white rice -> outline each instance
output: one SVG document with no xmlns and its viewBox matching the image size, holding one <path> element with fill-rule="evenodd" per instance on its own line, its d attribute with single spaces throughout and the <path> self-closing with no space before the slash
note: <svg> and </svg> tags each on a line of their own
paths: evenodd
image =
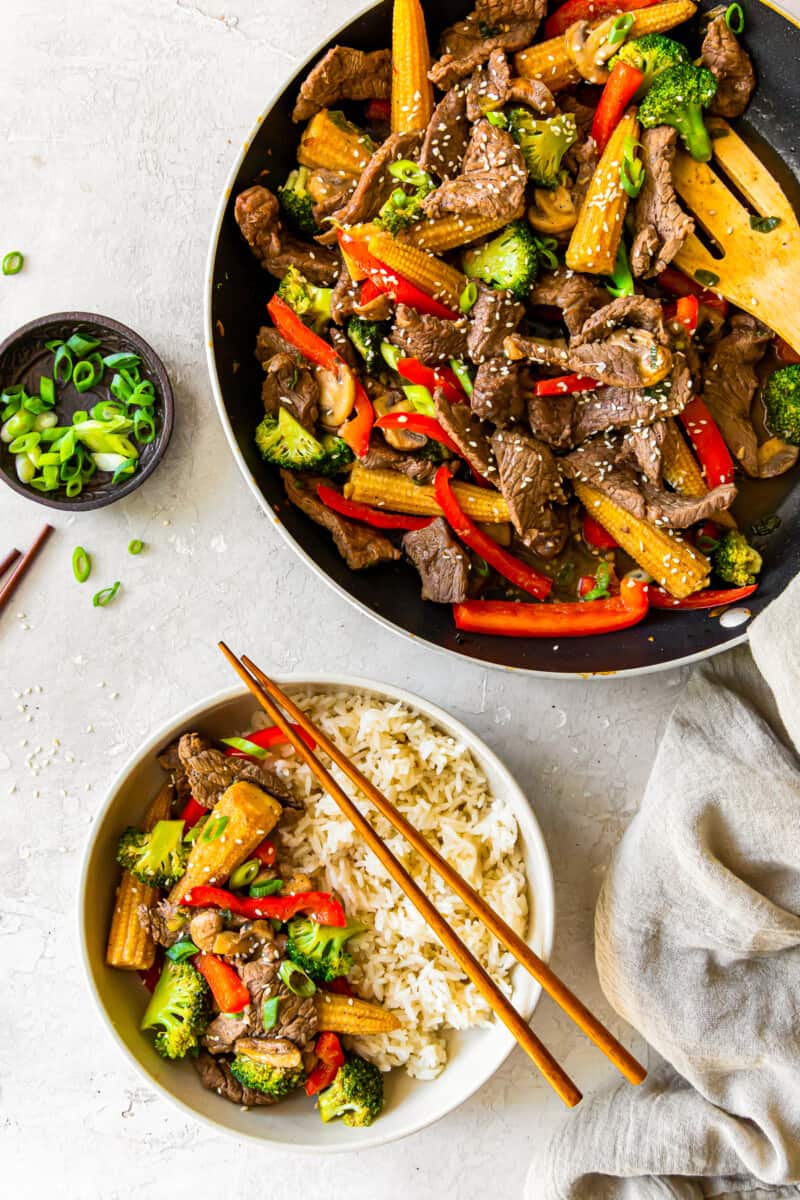
<svg viewBox="0 0 800 1200">
<path fill-rule="evenodd" d="M 353 1048 L 385 1070 L 401 1065 L 415 1078 L 431 1079 L 447 1064 L 446 1032 L 490 1024 L 494 1018 L 487 1005 L 331 799 L 320 788 L 309 770 L 288 747 L 276 764 L 306 805 L 304 813 L 286 810 L 278 831 L 278 864 L 284 878 L 299 870 L 309 875 L 315 886 L 339 892 L 349 913 L 370 928 L 349 944 L 356 964 L 351 977 L 358 994 L 394 1010 L 402 1024 L 396 1032 L 352 1041 Z M 527 886 L 516 821 L 506 801 L 491 794 L 488 782 L 465 747 L 407 706 L 352 692 L 321 693 L 293 691 L 293 698 L 508 923 L 524 937 L 528 926 Z M 325 757 L 325 764 L 367 815 L 376 830 L 500 986 L 510 993 L 510 971 L 515 963 L 454 894 Z M 260 712 L 252 727 L 268 723 Z"/>
</svg>

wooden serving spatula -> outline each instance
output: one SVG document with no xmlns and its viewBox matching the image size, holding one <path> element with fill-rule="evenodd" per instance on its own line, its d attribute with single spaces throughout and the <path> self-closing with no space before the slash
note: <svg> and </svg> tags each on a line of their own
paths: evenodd
<svg viewBox="0 0 800 1200">
<path fill-rule="evenodd" d="M 689 236 L 673 261 L 684 273 L 704 284 L 703 274 L 719 277 L 710 288 L 763 322 L 800 353 L 800 224 L 782 188 L 741 138 L 719 117 L 707 121 L 714 152 L 713 163 L 719 173 L 681 151 L 676 156 L 673 171 L 675 188 L 697 221 L 723 252 L 723 258 L 714 258 L 695 235 Z M 757 213 L 755 219 L 726 185 L 723 178 L 726 174 Z"/>
</svg>

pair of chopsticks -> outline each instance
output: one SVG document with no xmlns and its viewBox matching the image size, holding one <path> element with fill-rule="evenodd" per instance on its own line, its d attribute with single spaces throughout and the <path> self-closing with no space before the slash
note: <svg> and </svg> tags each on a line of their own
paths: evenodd
<svg viewBox="0 0 800 1200">
<path fill-rule="evenodd" d="M 282 689 L 244 655 L 240 661 L 223 641 L 218 647 L 259 703 L 358 831 L 373 852 L 460 966 L 560 1097 L 571 1108 L 583 1098 L 580 1091 L 383 841 L 347 794 L 341 788 L 292 727 L 285 714 L 315 740 L 317 744 L 449 886 L 631 1084 L 639 1084 L 647 1072 L 519 936 L 487 904 L 326 735 L 318 729 Z"/>
<path fill-rule="evenodd" d="M 6 580 L 0 587 L 0 613 L 4 609 L 46 542 L 53 529 L 52 525 L 46 524 L 41 530 L 28 550 L 22 555 L 17 547 L 8 552 L 0 562 L 0 580 L 13 565 L 13 570 Z"/>
</svg>

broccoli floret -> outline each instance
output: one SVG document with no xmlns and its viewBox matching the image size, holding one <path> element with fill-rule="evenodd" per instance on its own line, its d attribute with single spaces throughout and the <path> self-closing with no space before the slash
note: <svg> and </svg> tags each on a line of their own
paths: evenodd
<svg viewBox="0 0 800 1200">
<path fill-rule="evenodd" d="M 230 1064 L 230 1069 L 235 1078 L 244 1086 L 277 1099 L 284 1097 L 304 1082 L 305 1074 L 302 1068 L 283 1068 L 269 1065 L 239 1053 Z"/>
<path fill-rule="evenodd" d="M 711 142 L 703 121 L 702 110 L 710 104 L 717 92 L 717 79 L 709 70 L 685 62 L 667 69 L 657 76 L 638 110 L 639 121 L 645 129 L 664 124 L 672 126 L 678 131 L 686 148 L 693 158 L 699 161 L 709 161 L 712 156 Z"/>
<path fill-rule="evenodd" d="M 290 266 L 280 283 L 276 293 L 306 324 L 319 332 L 331 319 L 332 289 L 318 286 L 309 282 L 295 266 Z"/>
<path fill-rule="evenodd" d="M 348 1057 L 338 1072 L 332 1084 L 319 1094 L 319 1109 L 322 1120 L 328 1122 L 340 1116 L 348 1126 L 368 1126 L 380 1115 L 384 1102 L 383 1078 L 380 1071 L 375 1065 L 356 1055 Z"/>
<path fill-rule="evenodd" d="M 641 100 L 649 89 L 656 77 L 669 68 L 689 61 L 689 51 L 680 43 L 660 33 L 652 33 L 626 42 L 608 64 L 611 69 L 618 62 L 623 62 L 636 68 L 644 74 L 644 79 L 633 99 Z"/>
<path fill-rule="evenodd" d="M 141 1030 L 158 1028 L 153 1047 L 162 1058 L 180 1059 L 197 1046 L 208 1025 L 209 1017 L 208 1005 L 209 989 L 202 975 L 188 962 L 176 963 L 167 958 L 140 1025 Z"/>
<path fill-rule="evenodd" d="M 184 873 L 190 849 L 183 844 L 183 820 L 159 820 L 150 832 L 144 832 L 132 827 L 126 829 L 120 838 L 117 849 L 117 861 L 121 867 L 131 872 L 135 878 L 147 886 L 168 888 L 178 881 Z"/>
<path fill-rule="evenodd" d="M 353 965 L 352 957 L 345 948 L 345 943 L 352 937 L 364 931 L 365 926 L 349 918 L 345 927 L 320 925 L 305 917 L 298 917 L 288 923 L 287 955 L 296 964 L 303 969 L 310 978 L 319 982 L 326 982 L 349 973 Z"/>
<path fill-rule="evenodd" d="M 547 119 L 535 119 L 528 108 L 513 108 L 508 115 L 509 130 L 522 151 L 531 181 L 537 186 L 547 188 L 556 188 L 560 181 L 561 162 L 565 153 L 577 141 L 578 133 L 575 117 L 570 112 Z"/>
<path fill-rule="evenodd" d="M 777 369 L 770 377 L 763 392 L 767 423 L 771 432 L 785 441 L 794 445 L 800 444 L 800 364 L 792 364 Z"/>
<path fill-rule="evenodd" d="M 264 459 L 273 465 L 287 470 L 310 471 L 332 475 L 341 471 L 354 459 L 351 450 L 342 439 L 333 435 L 326 435 L 320 440 L 304 428 L 288 410 L 281 405 L 277 417 L 266 414 L 255 430 L 255 442 Z"/>
<path fill-rule="evenodd" d="M 347 334 L 353 344 L 364 359 L 368 371 L 374 374 L 381 370 L 384 364 L 380 348 L 382 341 L 386 338 L 391 327 L 391 321 L 372 321 L 355 315 L 350 317 L 347 326 Z"/>
<path fill-rule="evenodd" d="M 309 171 L 307 166 L 300 166 L 291 172 L 282 188 L 278 189 L 277 195 L 282 208 L 296 229 L 305 236 L 311 238 L 315 237 L 320 231 L 313 214 L 314 200 L 307 190 Z"/>
<path fill-rule="evenodd" d="M 712 553 L 712 561 L 714 569 L 721 579 L 736 586 L 742 587 L 754 584 L 762 566 L 762 557 L 747 541 L 744 535 L 736 530 L 729 530 L 723 536 Z"/>
<path fill-rule="evenodd" d="M 463 258 L 463 268 L 468 277 L 480 279 L 493 287 L 510 290 L 517 300 L 525 300 L 536 277 L 538 269 L 538 253 L 535 236 L 525 221 L 514 221 L 496 236 L 476 249 L 466 251 Z"/>
</svg>

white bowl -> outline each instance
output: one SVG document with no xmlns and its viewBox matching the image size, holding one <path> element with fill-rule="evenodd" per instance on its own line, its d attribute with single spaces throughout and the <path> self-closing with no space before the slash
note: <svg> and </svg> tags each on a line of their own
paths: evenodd
<svg viewBox="0 0 800 1200">
<path fill-rule="evenodd" d="M 104 1023 L 131 1064 L 169 1101 L 217 1130 L 298 1152 L 332 1153 L 377 1146 L 410 1135 L 440 1119 L 472 1095 L 499 1068 L 515 1044 L 502 1024 L 448 1035 L 449 1064 L 435 1081 L 416 1081 L 399 1068 L 386 1075 L 386 1107 L 380 1119 L 368 1129 L 351 1129 L 339 1122 L 323 1125 L 312 1102 L 301 1093 L 275 1107 L 243 1110 L 202 1087 L 191 1063 L 172 1064 L 159 1058 L 138 1026 L 146 997 L 137 974 L 108 968 L 103 960 L 118 871 L 115 861 L 115 843 L 122 829 L 139 819 L 164 777 L 155 754 L 183 731 L 196 728 L 214 738 L 246 726 L 257 705 L 250 693 L 238 688 L 218 694 L 189 708 L 151 736 L 121 770 L 95 820 L 82 866 L 79 900 L 79 927 L 83 961 L 89 986 Z M 549 859 L 540 828 L 522 791 L 500 761 L 477 736 L 439 708 L 403 690 L 346 676 L 292 677 L 282 679 L 284 685 L 330 690 L 353 689 L 403 703 L 425 715 L 468 748 L 485 774 L 494 793 L 508 800 L 518 823 L 528 880 L 531 917 L 527 941 L 544 960 L 551 954 L 554 925 L 554 891 Z M 527 973 L 516 967 L 512 1000 L 520 1013 L 530 1019 L 541 991 Z"/>
</svg>

